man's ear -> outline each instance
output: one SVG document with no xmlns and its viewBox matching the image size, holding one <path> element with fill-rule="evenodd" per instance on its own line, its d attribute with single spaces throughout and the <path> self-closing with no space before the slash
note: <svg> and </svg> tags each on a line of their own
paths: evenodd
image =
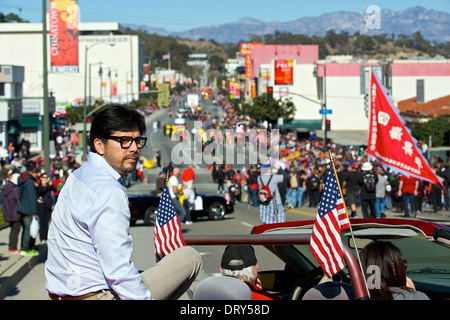
<svg viewBox="0 0 450 320">
<path fill-rule="evenodd" d="M 93 143 L 96 153 L 97 153 L 101 156 L 103 156 L 105 152 L 105 143 L 98 138 L 96 138 Z"/>
</svg>

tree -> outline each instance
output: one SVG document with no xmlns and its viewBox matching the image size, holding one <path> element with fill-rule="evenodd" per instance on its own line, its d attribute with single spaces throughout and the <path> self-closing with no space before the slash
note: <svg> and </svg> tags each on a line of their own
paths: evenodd
<svg viewBox="0 0 450 320">
<path fill-rule="evenodd" d="M 10 13 L 6 15 L 1 12 L 0 13 L 0 23 L 4 23 L 19 22 L 30 22 L 26 20 L 24 20 L 16 14 L 12 13 Z"/>
<path fill-rule="evenodd" d="M 411 132 L 414 137 L 418 140 L 426 141 L 426 143 L 431 135 L 432 141 L 432 146 L 435 147 L 443 146 L 444 142 L 444 134 L 448 129 L 450 125 L 450 118 L 440 115 L 439 115 L 428 122 L 424 123 L 417 123 L 412 127 Z"/>
<path fill-rule="evenodd" d="M 252 118 L 258 121 L 262 121 L 266 120 L 274 126 L 277 122 L 278 118 L 283 118 L 286 123 L 290 123 L 293 119 L 296 111 L 296 107 L 291 100 L 285 100 L 279 99 L 277 100 L 267 101 L 267 97 L 265 94 L 258 97 L 254 98 L 252 104 L 246 104 L 242 105 L 242 109 L 238 109 L 235 105 L 235 111 L 239 114 L 243 114 L 247 113 Z"/>
</svg>

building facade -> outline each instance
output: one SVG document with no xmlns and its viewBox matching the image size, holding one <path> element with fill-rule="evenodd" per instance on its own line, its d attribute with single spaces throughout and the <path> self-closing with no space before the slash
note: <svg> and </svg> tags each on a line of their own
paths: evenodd
<svg viewBox="0 0 450 320">
<path fill-rule="evenodd" d="M 326 120 L 330 121 L 330 131 L 344 131 L 367 132 L 369 125 L 368 98 L 370 83 L 369 70 L 373 69 L 389 90 L 392 98 L 397 102 L 417 96 L 417 91 L 421 92 L 420 96 L 426 100 L 431 100 L 450 95 L 450 64 L 448 60 L 440 59 L 383 61 L 375 60 L 366 61 L 354 59 L 350 56 L 327 57 L 324 61 L 318 59 L 318 45 L 255 45 L 251 50 L 251 78 L 256 83 L 258 95 L 264 94 L 267 86 L 272 86 L 274 99 L 291 99 L 296 107 L 296 112 L 293 123 L 285 126 L 293 129 L 306 130 L 324 130 Z M 285 84 L 277 84 L 276 65 L 281 61 L 292 62 L 292 68 L 287 74 L 293 80 Z"/>
<path fill-rule="evenodd" d="M 95 99 L 125 103 L 138 98 L 141 87 L 140 82 L 143 78 L 143 47 L 142 42 L 138 36 L 124 34 L 126 29 L 117 23 L 80 23 L 78 46 L 78 60 L 79 64 L 78 73 L 50 73 L 50 52 L 48 56 L 48 76 L 49 114 L 50 120 L 55 110 L 55 105 L 63 106 L 58 108 L 58 112 L 64 112 L 65 105 L 83 106 L 86 98 L 87 105 L 92 105 Z M 11 73 L 10 77 L 0 75 L 0 121 L 1 125 L 0 142 L 4 147 L 11 141 L 17 144 L 24 138 L 31 143 L 31 151 L 40 151 L 43 147 L 42 127 L 43 107 L 43 40 L 41 23 L 0 23 L 0 65 L 4 66 L 3 70 Z M 50 36 L 47 34 L 47 44 L 50 48 Z"/>
</svg>

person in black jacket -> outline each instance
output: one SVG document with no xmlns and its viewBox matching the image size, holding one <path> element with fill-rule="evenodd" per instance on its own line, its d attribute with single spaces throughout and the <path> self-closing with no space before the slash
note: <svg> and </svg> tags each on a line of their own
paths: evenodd
<svg viewBox="0 0 450 320">
<path fill-rule="evenodd" d="M 38 192 L 38 207 L 39 213 L 40 241 L 44 244 L 47 240 L 48 229 L 50 221 L 53 203 L 52 194 L 55 190 L 51 183 L 49 183 L 49 179 L 48 174 L 44 172 L 40 176 L 40 182 L 38 185 L 37 194 Z"/>
<path fill-rule="evenodd" d="M 18 187 L 20 202 L 17 210 L 22 222 L 22 232 L 21 255 L 38 255 L 39 253 L 35 247 L 35 239 L 30 236 L 30 228 L 33 218 L 38 218 L 37 185 L 36 179 L 38 175 L 35 162 L 30 160 L 26 162 L 26 172 L 21 173 L 18 180 Z"/>
<path fill-rule="evenodd" d="M 378 177 L 376 173 L 373 172 L 373 165 L 369 162 L 365 162 L 361 169 L 363 172 L 363 185 L 361 188 L 361 204 L 363 216 L 365 218 L 376 218 L 376 210 L 375 206 L 376 194 L 376 185 L 378 181 Z"/>
<path fill-rule="evenodd" d="M 21 227 L 21 221 L 17 214 L 17 208 L 19 200 L 19 195 L 17 186 L 19 174 L 17 173 L 8 173 L 8 178 L 6 184 L 2 186 L 2 190 L 1 195 L 3 210 L 3 217 L 4 221 L 9 222 L 11 228 L 9 238 L 9 253 L 14 254 L 20 253 L 20 250 L 18 250 L 18 240 Z"/>
</svg>

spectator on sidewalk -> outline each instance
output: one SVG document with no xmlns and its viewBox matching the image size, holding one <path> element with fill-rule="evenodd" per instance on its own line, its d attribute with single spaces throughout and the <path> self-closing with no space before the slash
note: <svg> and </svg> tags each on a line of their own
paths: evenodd
<svg viewBox="0 0 450 320">
<path fill-rule="evenodd" d="M 19 195 L 17 186 L 19 174 L 10 172 L 9 170 L 8 175 L 7 182 L 2 188 L 1 196 L 3 208 L 3 217 L 4 221 L 9 223 L 11 229 L 9 236 L 9 253 L 14 254 L 20 253 L 20 250 L 18 248 L 18 243 L 19 235 L 22 223 L 20 219 L 18 218 L 17 209 L 19 201 Z"/>
<path fill-rule="evenodd" d="M 53 203 L 52 194 L 54 190 L 53 186 L 49 182 L 49 178 L 47 173 L 44 172 L 40 174 L 39 180 L 40 182 L 37 187 L 38 199 L 39 223 L 39 231 L 40 239 L 41 243 L 46 243 L 47 241 L 48 230 L 50 222 L 51 215 Z"/>
<path fill-rule="evenodd" d="M 21 173 L 18 180 L 18 189 L 20 200 L 17 210 L 22 222 L 22 232 L 21 255 L 38 255 L 35 245 L 35 239 L 30 236 L 30 228 L 33 218 L 38 218 L 39 213 L 38 209 L 37 180 L 38 173 L 36 169 L 36 163 L 33 161 L 26 161 L 26 171 Z"/>
</svg>

